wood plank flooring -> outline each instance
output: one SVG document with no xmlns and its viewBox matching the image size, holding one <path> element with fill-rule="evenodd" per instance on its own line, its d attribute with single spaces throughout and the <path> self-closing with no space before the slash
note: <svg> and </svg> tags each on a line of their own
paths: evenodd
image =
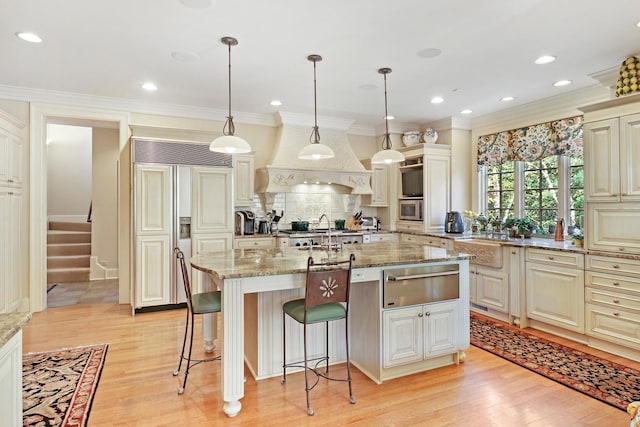
<svg viewBox="0 0 640 427">
<path fill-rule="evenodd" d="M 224 416 L 219 389 L 220 362 L 207 363 L 192 369 L 184 396 L 177 395 L 178 379 L 171 374 L 177 363 L 184 325 L 185 310 L 138 314 L 132 317 L 129 305 L 98 304 L 54 308 L 35 314 L 24 330 L 24 353 L 99 343 L 109 344 L 106 362 L 90 415 L 89 426 L 278 426 L 282 425 L 335 426 L 349 425 L 364 426 L 628 426 L 629 418 L 625 412 L 563 386 L 473 346 L 468 349 L 466 361 L 462 365 L 446 367 L 376 385 L 355 368 L 353 385 L 357 403 L 350 405 L 346 384 L 323 381 L 312 391 L 311 402 L 316 414 L 310 418 L 305 411 L 304 378 L 302 373 L 289 375 L 287 386 L 280 385 L 280 377 L 255 382 L 248 372 L 242 411 L 235 419 Z M 612 360 L 637 368 L 640 364 L 611 356 Z M 557 340 L 566 345 L 572 344 L 566 340 Z M 600 355 L 607 353 L 589 350 Z"/>
</svg>

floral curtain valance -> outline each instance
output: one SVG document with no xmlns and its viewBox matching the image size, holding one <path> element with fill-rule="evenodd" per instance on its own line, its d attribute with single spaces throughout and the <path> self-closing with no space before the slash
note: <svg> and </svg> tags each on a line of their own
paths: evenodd
<svg viewBox="0 0 640 427">
<path fill-rule="evenodd" d="M 496 166 L 508 161 L 523 161 L 530 162 L 540 160 L 553 155 L 563 155 L 573 157 L 582 157 L 582 116 L 572 117 L 496 133 L 479 137 L 478 142 L 478 165 Z"/>
</svg>

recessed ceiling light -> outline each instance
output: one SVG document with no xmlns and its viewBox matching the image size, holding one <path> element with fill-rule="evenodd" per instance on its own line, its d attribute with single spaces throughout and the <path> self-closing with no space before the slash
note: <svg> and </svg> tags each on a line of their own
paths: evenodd
<svg viewBox="0 0 640 427">
<path fill-rule="evenodd" d="M 16 33 L 16 36 L 25 41 L 33 43 L 40 43 L 43 41 L 41 37 L 34 33 L 26 32 L 20 32 Z"/>
<path fill-rule="evenodd" d="M 541 56 L 534 61 L 534 63 L 539 65 L 546 64 L 550 63 L 556 60 L 556 57 L 554 56 L 548 55 L 544 55 L 542 56 Z"/>
<path fill-rule="evenodd" d="M 502 98 L 501 97 L 501 101 L 506 102 L 512 101 L 516 98 L 512 96 L 506 96 Z"/>
<path fill-rule="evenodd" d="M 640 27 L 640 21 L 638 21 L 636 25 L 639 29 Z"/>
<path fill-rule="evenodd" d="M 444 99 L 441 97 L 438 96 L 431 98 L 430 102 L 434 104 L 438 104 L 444 102 Z"/>
<path fill-rule="evenodd" d="M 203 9 L 212 6 L 212 0 L 180 0 L 181 3 L 187 7 L 197 9 Z"/>
<path fill-rule="evenodd" d="M 272 100 L 271 102 L 270 100 L 270 105 L 275 106 L 281 106 L 282 104 L 283 103 L 279 100 Z"/>
<path fill-rule="evenodd" d="M 200 58 L 196 53 L 185 51 L 175 51 L 171 53 L 171 57 L 176 61 L 186 63 L 191 63 L 198 62 Z"/>
<path fill-rule="evenodd" d="M 389 120 L 394 120 L 395 118 L 395 116 L 391 115 L 387 115 L 389 116 L 384 117 L 384 119 Z"/>
<path fill-rule="evenodd" d="M 433 58 L 438 56 L 441 55 L 442 51 L 441 49 L 435 48 L 427 48 L 421 50 L 417 52 L 417 56 L 423 58 Z"/>
<path fill-rule="evenodd" d="M 155 91 L 158 89 L 156 85 L 152 82 L 147 82 L 141 85 L 142 88 L 148 91 Z"/>
<path fill-rule="evenodd" d="M 472 112 L 472 110 L 470 109 L 464 109 L 459 112 L 462 114 L 471 114 Z"/>
<path fill-rule="evenodd" d="M 572 83 L 571 80 L 560 80 L 553 83 L 553 85 L 557 87 L 560 87 L 568 85 Z"/>
</svg>

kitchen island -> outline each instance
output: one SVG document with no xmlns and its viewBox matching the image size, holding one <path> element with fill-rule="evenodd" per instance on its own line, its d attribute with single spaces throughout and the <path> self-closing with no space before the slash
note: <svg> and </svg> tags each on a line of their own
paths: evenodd
<svg viewBox="0 0 640 427">
<path fill-rule="evenodd" d="M 389 242 L 370 244 L 347 245 L 342 253 L 294 248 L 237 249 L 225 251 L 201 253 L 191 259 L 191 265 L 196 269 L 207 274 L 212 281 L 211 286 L 222 290 L 222 365 L 221 388 L 225 404 L 223 410 L 231 418 L 241 411 L 240 399 L 244 396 L 244 360 L 257 379 L 280 374 L 282 362 L 282 325 L 281 306 L 283 302 L 301 296 L 304 290 L 307 259 L 311 255 L 318 261 L 324 261 L 328 258 L 344 259 L 352 252 L 356 257 L 353 265 L 350 316 L 352 363 L 376 382 L 405 374 L 458 362 L 469 343 L 469 260 L 474 256 L 423 245 Z M 459 272 L 459 298 L 446 302 L 444 323 L 437 323 L 440 316 L 434 316 L 432 324 L 418 324 L 417 316 L 426 323 L 430 311 L 422 312 L 422 305 L 383 311 L 382 296 L 383 271 L 387 269 L 444 264 L 456 264 Z M 440 342 L 434 342 L 421 336 L 407 342 L 384 343 L 384 335 L 388 325 L 409 325 L 409 330 L 423 334 L 437 326 L 444 325 L 449 334 L 443 351 L 437 351 Z M 339 335 L 340 326 L 336 326 L 330 332 L 332 362 L 340 361 L 344 337 Z M 400 350 L 403 354 L 418 352 L 405 360 L 390 365 L 383 360 L 384 345 Z M 286 341 L 292 345 L 292 358 L 299 356 L 302 350 L 301 340 L 297 334 L 292 340 L 288 335 Z M 398 324 L 382 316 L 385 311 L 396 314 L 401 310 L 404 317 Z M 311 355 L 323 351 L 322 339 L 310 344 Z M 407 309 L 419 310 L 407 324 Z M 431 356 L 423 350 L 431 343 L 436 350 Z M 295 334 L 301 329 L 292 325 L 288 330 Z"/>
</svg>

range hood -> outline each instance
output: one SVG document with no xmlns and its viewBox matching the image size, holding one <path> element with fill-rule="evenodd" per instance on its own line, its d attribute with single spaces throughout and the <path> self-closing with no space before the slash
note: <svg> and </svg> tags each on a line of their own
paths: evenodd
<svg viewBox="0 0 640 427">
<path fill-rule="evenodd" d="M 298 159 L 297 154 L 300 149 L 310 143 L 309 139 L 312 129 L 308 116 L 289 113 L 278 112 L 281 124 L 278 130 L 276 145 L 271 161 L 267 166 L 256 171 L 256 193 L 286 193 L 291 191 L 291 186 L 306 183 L 333 184 L 345 186 L 351 189 L 351 194 L 372 194 L 371 183 L 371 171 L 366 170 L 352 150 L 346 133 L 353 121 L 321 118 L 320 127 L 321 143 L 327 145 L 333 149 L 335 157 L 331 159 L 317 160 L 304 160 Z"/>
</svg>

